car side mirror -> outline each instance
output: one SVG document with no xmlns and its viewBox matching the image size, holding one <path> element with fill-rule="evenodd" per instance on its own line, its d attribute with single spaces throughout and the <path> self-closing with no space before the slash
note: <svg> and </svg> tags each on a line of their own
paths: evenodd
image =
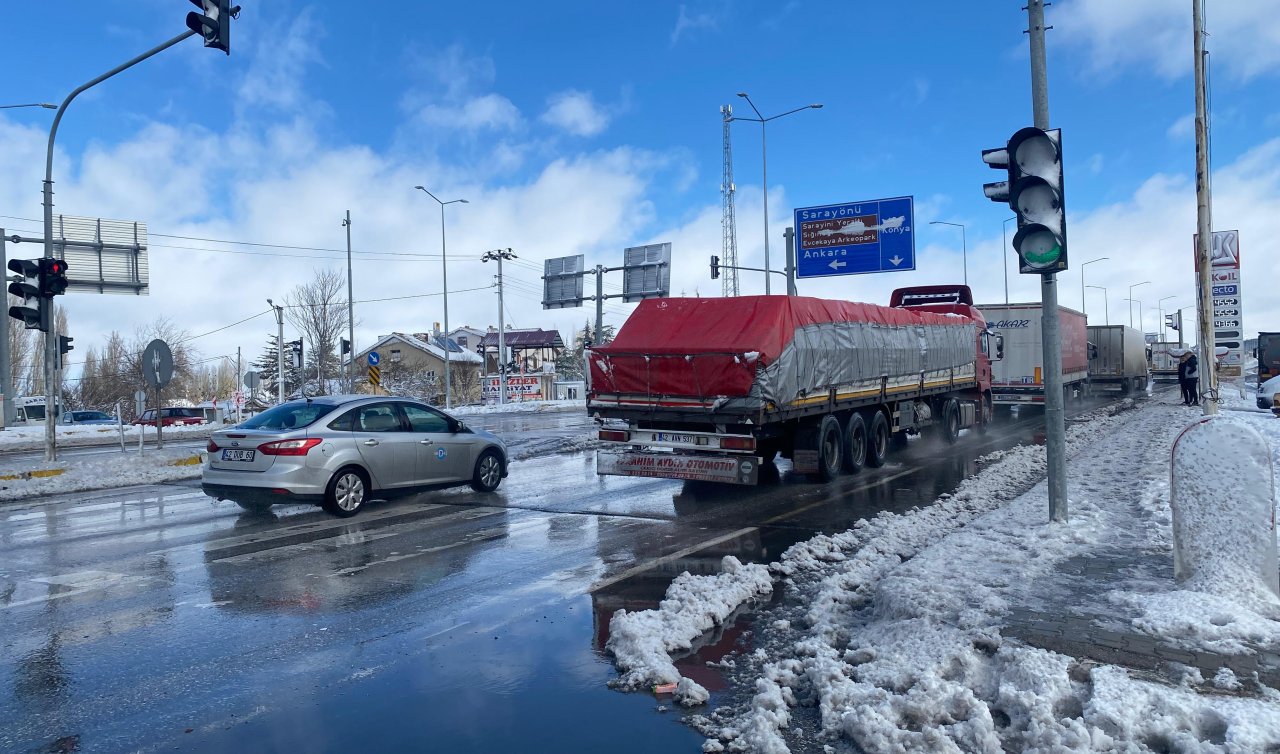
<svg viewBox="0 0 1280 754">
<path fill-rule="evenodd" d="M 455 434 L 460 432 L 465 429 L 465 425 L 462 421 L 455 419 L 450 419 L 450 431 Z"/>
<path fill-rule="evenodd" d="M 996 344 L 996 360 L 999 361 L 1003 359 L 1004 349 L 1004 339 L 1002 335 L 998 334 L 995 336 Z"/>
</svg>

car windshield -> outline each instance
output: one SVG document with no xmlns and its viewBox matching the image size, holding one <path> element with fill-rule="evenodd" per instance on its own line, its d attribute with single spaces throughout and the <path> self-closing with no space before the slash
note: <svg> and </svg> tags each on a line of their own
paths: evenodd
<svg viewBox="0 0 1280 754">
<path fill-rule="evenodd" d="M 102 412 L 91 412 L 75 412 L 73 415 L 75 421 L 102 420 L 110 420 L 112 417 Z"/>
<path fill-rule="evenodd" d="M 238 427 L 244 429 L 289 430 L 308 426 L 334 410 L 336 406 L 332 404 L 315 402 L 300 402 L 276 406 L 243 422 Z"/>
</svg>

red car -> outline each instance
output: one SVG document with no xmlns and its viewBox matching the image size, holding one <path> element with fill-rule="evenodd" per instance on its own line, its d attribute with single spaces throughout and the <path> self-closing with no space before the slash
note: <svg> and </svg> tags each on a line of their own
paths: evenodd
<svg viewBox="0 0 1280 754">
<path fill-rule="evenodd" d="M 196 425 L 205 423 L 205 416 L 196 408 L 162 408 L 161 412 L 163 427 L 174 426 Z M 156 409 L 148 409 L 139 418 L 134 421 L 134 425 L 156 426 Z"/>
</svg>

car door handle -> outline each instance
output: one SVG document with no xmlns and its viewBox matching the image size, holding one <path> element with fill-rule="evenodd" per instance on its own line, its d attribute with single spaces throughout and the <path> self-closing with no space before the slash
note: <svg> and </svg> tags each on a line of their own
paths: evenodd
<svg viewBox="0 0 1280 754">
<path fill-rule="evenodd" d="M 434 444 L 433 440 L 428 439 L 424 439 L 419 441 L 421 445 L 432 445 Z"/>
<path fill-rule="evenodd" d="M 376 446 L 380 444 L 378 440 L 374 439 L 367 439 L 363 444 L 367 446 Z"/>
</svg>

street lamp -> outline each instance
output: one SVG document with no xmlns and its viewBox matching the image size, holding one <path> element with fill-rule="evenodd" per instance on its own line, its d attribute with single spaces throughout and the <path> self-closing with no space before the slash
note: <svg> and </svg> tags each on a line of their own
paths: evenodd
<svg viewBox="0 0 1280 754">
<path fill-rule="evenodd" d="M 757 118 L 731 117 L 730 121 L 742 120 L 760 123 L 762 130 L 762 183 L 764 191 L 763 203 L 764 213 L 765 295 L 771 294 L 771 274 L 769 240 L 768 196 L 767 181 L 767 148 L 765 123 L 808 109 L 820 109 L 824 106 L 819 103 L 811 104 L 769 117 L 763 117 L 746 92 L 739 92 L 737 96 L 744 98 L 756 114 Z"/>
<path fill-rule="evenodd" d="M 967 287 L 967 243 L 965 237 L 965 226 L 962 224 L 943 221 L 930 221 L 930 224 L 937 224 L 948 225 L 960 228 L 962 232 L 962 258 L 964 283 Z"/>
<path fill-rule="evenodd" d="M 1142 301 L 1138 299 L 1129 298 L 1124 300 L 1129 301 L 1130 315 L 1132 314 L 1132 304 L 1137 303 L 1139 307 L 1139 331 L 1142 332 L 1143 318 Z"/>
<path fill-rule="evenodd" d="M 447 291 L 447 257 L 445 233 L 445 214 L 444 207 L 449 204 L 458 203 L 470 203 L 465 199 L 458 199 L 447 201 L 442 201 L 423 186 L 419 185 L 413 188 L 423 191 L 440 205 L 441 215 L 442 261 L 443 314 L 444 322 L 444 339 L 443 343 L 445 374 L 445 409 L 451 408 L 451 386 L 450 363 L 448 304 Z"/>
<path fill-rule="evenodd" d="M 1005 304 L 1007 307 L 1009 303 L 1008 282 L 1008 276 L 1007 263 L 1009 254 L 1007 236 L 1007 223 L 1016 220 L 1017 216 L 1015 215 L 1004 220 L 1002 224 L 1002 268 L 1004 276 Z"/>
<path fill-rule="evenodd" d="M 278 327 L 277 341 L 278 361 L 278 404 L 283 404 L 285 391 L 284 374 L 284 357 L 283 324 L 284 307 L 280 305 L 274 305 L 272 299 L 268 298 L 267 303 L 274 311 Z"/>
<path fill-rule="evenodd" d="M 1135 299 L 1132 298 L 1133 289 L 1151 283 L 1151 281 L 1144 281 L 1137 284 L 1130 285 L 1129 288 L 1130 296 L 1128 300 L 1129 302 L 1129 311 L 1130 327 L 1133 327 L 1132 310 L 1132 304 Z M 1140 307 L 1140 323 L 1141 321 L 1141 309 Z"/>
<path fill-rule="evenodd" d="M 1164 301 L 1177 297 L 1172 295 L 1159 299 L 1157 304 L 1159 316 L 1160 337 L 1161 341 L 1167 341 L 1166 333 L 1165 320 L 1162 305 Z"/>
<path fill-rule="evenodd" d="M 1087 314 L 1085 298 L 1085 287 L 1084 267 L 1088 264 L 1109 259 L 1109 257 L 1100 257 L 1081 264 L 1082 299 L 1082 314 L 1085 314 L 1087 320 Z"/>
<path fill-rule="evenodd" d="M 59 108 L 57 105 L 46 103 L 32 103 L 30 104 L 22 104 L 0 105 L 0 109 L 10 109 L 21 108 L 36 107 L 55 110 Z"/>
<path fill-rule="evenodd" d="M 1109 302 L 1107 298 L 1107 290 L 1104 286 L 1089 285 L 1085 287 L 1098 289 L 1103 291 L 1104 301 L 1104 306 L 1105 324 L 1109 327 Z"/>
</svg>

